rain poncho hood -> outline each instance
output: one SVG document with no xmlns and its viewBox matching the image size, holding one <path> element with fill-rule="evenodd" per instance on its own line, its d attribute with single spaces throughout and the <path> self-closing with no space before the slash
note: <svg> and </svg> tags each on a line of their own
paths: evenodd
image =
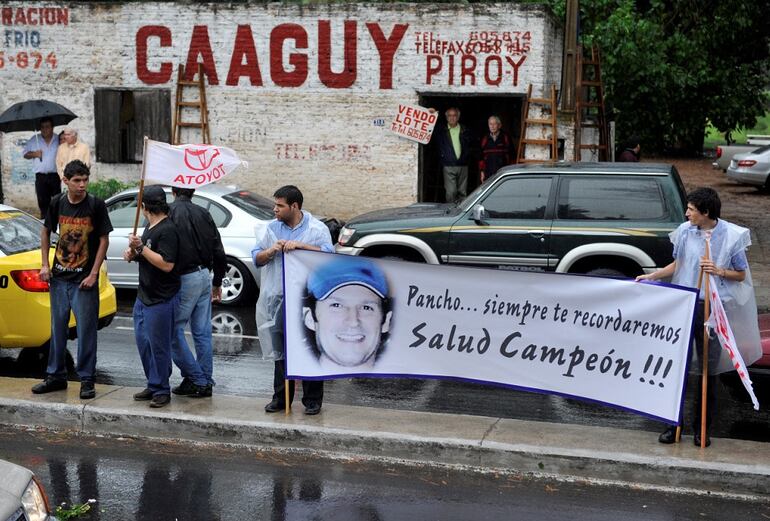
<svg viewBox="0 0 770 521">
<path fill-rule="evenodd" d="M 697 289 L 700 272 L 700 258 L 704 256 L 707 236 L 709 235 L 710 257 L 719 268 L 731 267 L 731 259 L 745 250 L 751 245 L 750 230 L 720 219 L 710 234 L 686 221 L 669 235 L 673 244 L 676 263 L 672 283 Z M 750 270 L 747 265 L 745 279 L 741 282 L 733 281 L 720 277 L 712 277 L 718 284 L 717 289 L 723 303 L 728 320 L 734 333 L 738 348 L 746 364 L 750 365 L 762 356 L 755 295 Z M 714 364 L 710 359 L 709 374 L 717 374 L 735 369 L 726 350 L 722 349 L 718 360 Z M 706 297 L 702 287 L 699 296 L 701 300 Z M 695 334 L 701 334 L 699 325 L 696 325 Z"/>
</svg>

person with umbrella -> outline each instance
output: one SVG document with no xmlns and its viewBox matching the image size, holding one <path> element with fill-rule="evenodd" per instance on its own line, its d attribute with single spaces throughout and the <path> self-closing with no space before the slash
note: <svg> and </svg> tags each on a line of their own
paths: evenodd
<svg viewBox="0 0 770 521">
<path fill-rule="evenodd" d="M 61 181 L 56 169 L 56 160 L 59 143 L 58 136 L 54 136 L 53 129 L 53 120 L 49 117 L 44 117 L 40 122 L 40 134 L 36 134 L 28 140 L 23 150 L 23 158 L 33 160 L 33 170 L 35 174 L 35 191 L 38 205 L 41 214 L 41 218 L 45 218 L 52 197 L 61 192 Z"/>
<path fill-rule="evenodd" d="M 13 105 L 0 114 L 0 132 L 40 131 L 42 135 L 36 134 L 27 143 L 24 149 L 24 157 L 34 161 L 34 170 L 36 174 L 35 189 L 42 218 L 45 218 L 52 197 L 61 192 L 61 177 L 57 172 L 56 163 L 59 141 L 53 138 L 53 127 L 61 125 L 65 125 L 77 117 L 74 113 L 57 103 L 41 99 L 22 101 Z"/>
</svg>

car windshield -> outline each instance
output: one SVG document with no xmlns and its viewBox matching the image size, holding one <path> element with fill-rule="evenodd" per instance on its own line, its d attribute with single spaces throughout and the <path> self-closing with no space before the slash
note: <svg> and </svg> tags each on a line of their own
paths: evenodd
<svg viewBox="0 0 770 521">
<path fill-rule="evenodd" d="M 266 198 L 249 191 L 236 191 L 223 196 L 223 199 L 243 210 L 254 217 L 261 219 L 274 219 L 273 209 L 274 202 Z"/>
<path fill-rule="evenodd" d="M 6 255 L 10 255 L 23 252 L 31 251 L 40 248 L 40 234 L 42 226 L 40 222 L 28 215 L 19 211 L 0 211 L 0 251 Z"/>
<path fill-rule="evenodd" d="M 753 154 L 761 154 L 767 152 L 769 149 L 770 151 L 770 145 L 765 145 L 756 149 L 751 152 Z"/>
</svg>

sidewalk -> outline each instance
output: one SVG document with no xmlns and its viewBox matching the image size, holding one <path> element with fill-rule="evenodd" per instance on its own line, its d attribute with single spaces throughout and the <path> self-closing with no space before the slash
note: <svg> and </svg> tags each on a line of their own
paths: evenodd
<svg viewBox="0 0 770 521">
<path fill-rule="evenodd" d="M 216 394 L 210 399 L 172 398 L 172 404 L 162 409 L 150 409 L 145 402 L 134 402 L 132 396 L 139 388 L 97 385 L 97 399 L 84 402 L 78 398 L 79 384 L 71 382 L 67 391 L 34 396 L 29 389 L 37 380 L 0 377 L 0 423 L 71 431 L 89 434 L 171 439 L 198 442 L 242 444 L 267 449 L 313 450 L 329 456 L 394 459 L 411 464 L 433 464 L 459 466 L 482 471 L 498 471 L 617 482 L 658 487 L 673 487 L 720 493 L 770 497 L 770 444 L 726 439 L 713 439 L 711 448 L 702 450 L 693 446 L 691 436 L 684 436 L 682 444 L 669 446 L 658 444 L 656 433 L 474 416 L 428 413 L 325 404 L 320 416 L 304 416 L 301 404 L 289 415 L 263 413 L 262 406 L 268 400 Z"/>
</svg>

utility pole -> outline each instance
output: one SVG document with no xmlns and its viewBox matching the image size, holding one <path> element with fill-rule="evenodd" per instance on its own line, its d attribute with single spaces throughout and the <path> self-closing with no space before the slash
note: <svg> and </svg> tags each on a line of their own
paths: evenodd
<svg viewBox="0 0 770 521">
<path fill-rule="evenodd" d="M 567 0 L 566 6 L 563 61 L 562 69 L 560 110 L 563 112 L 574 112 L 575 108 L 575 100 L 576 70 L 577 62 L 579 22 L 579 0 Z"/>
</svg>

